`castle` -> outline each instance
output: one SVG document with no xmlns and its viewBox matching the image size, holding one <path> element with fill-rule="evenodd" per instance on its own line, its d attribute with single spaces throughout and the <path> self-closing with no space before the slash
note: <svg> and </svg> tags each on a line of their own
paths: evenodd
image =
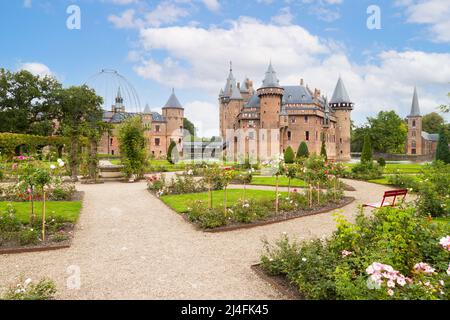
<svg viewBox="0 0 450 320">
<path fill-rule="evenodd" d="M 134 113 L 126 112 L 124 101 L 119 87 L 115 100 L 115 104 L 112 106 L 111 111 L 105 111 L 103 115 L 103 121 L 113 125 L 112 134 L 105 133 L 101 139 L 98 152 L 101 154 L 115 155 L 119 155 L 120 151 L 117 136 L 118 126 L 126 119 L 133 116 L 140 116 L 143 123 L 148 129 L 145 133 L 148 151 L 151 156 L 157 159 L 162 158 L 166 158 L 168 149 L 171 141 L 176 142 L 178 151 L 182 153 L 184 127 L 183 129 L 184 113 L 184 109 L 180 103 L 173 90 L 166 104 L 162 109 L 162 114 L 151 111 L 148 105 L 145 108 L 143 113 Z"/>
<path fill-rule="evenodd" d="M 320 154 L 322 141 L 325 141 L 328 159 L 339 161 L 350 161 L 351 115 L 354 105 L 351 101 L 344 85 L 342 78 L 339 78 L 332 98 L 329 102 L 319 89 L 311 90 L 301 79 L 299 85 L 284 86 L 280 84 L 271 62 L 261 86 L 255 90 L 252 81 L 248 78 L 241 84 L 236 81 L 231 66 L 225 87 L 220 92 L 219 98 L 220 110 L 220 133 L 227 146 L 227 156 L 236 159 L 243 156 L 251 158 L 270 158 L 285 151 L 288 146 L 292 147 L 295 152 L 302 141 L 306 142 L 310 153 Z"/>
<path fill-rule="evenodd" d="M 439 138 L 439 134 L 430 134 L 422 130 L 422 117 L 420 112 L 419 101 L 418 97 L 417 88 L 414 89 L 412 104 L 410 113 L 407 117 L 408 127 L 408 133 L 406 147 L 406 153 L 409 155 L 435 155 Z"/>
</svg>

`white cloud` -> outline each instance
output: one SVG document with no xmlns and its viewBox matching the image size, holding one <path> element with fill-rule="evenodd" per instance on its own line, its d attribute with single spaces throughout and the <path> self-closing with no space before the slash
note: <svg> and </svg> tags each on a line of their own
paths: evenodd
<svg viewBox="0 0 450 320">
<path fill-rule="evenodd" d="M 220 2 L 217 0 L 202 0 L 202 1 L 207 8 L 212 11 L 216 11 L 220 9 Z"/>
<path fill-rule="evenodd" d="M 197 130 L 199 136 L 208 137 L 215 136 L 219 135 L 218 134 L 219 112 L 219 108 L 217 103 L 202 101 L 195 100 L 187 103 L 184 106 L 185 112 L 185 116 L 193 122 Z"/>
<path fill-rule="evenodd" d="M 136 64 L 135 71 L 142 77 L 171 87 L 200 89 L 206 101 L 196 101 L 194 110 L 199 110 L 201 104 L 202 108 L 198 115 L 191 115 L 192 119 L 204 121 L 209 126 L 218 127 L 217 114 L 217 94 L 224 85 L 228 67 L 228 61 L 232 60 L 235 74 L 241 82 L 248 75 L 254 82 L 256 88 L 260 85 L 270 58 L 277 72 L 282 84 L 298 84 L 301 77 L 312 88 L 316 87 L 322 89 L 322 93 L 331 97 L 337 78 L 341 74 L 351 97 L 356 104 L 353 118 L 360 123 L 367 117 L 379 111 L 394 109 L 403 117 L 409 112 L 414 84 L 418 86 L 420 98 L 421 108 L 424 113 L 434 111 L 438 105 L 447 101 L 448 84 L 450 77 L 450 53 L 430 53 L 418 51 L 383 51 L 376 55 L 367 63 L 359 64 L 351 62 L 342 46 L 338 43 L 317 37 L 298 25 L 281 26 L 276 24 L 267 24 L 255 19 L 242 17 L 236 21 L 232 21 L 229 27 L 204 27 L 185 26 L 142 29 L 140 33 L 140 50 L 145 53 L 164 52 L 166 58 L 162 59 L 140 57 L 141 62 Z M 135 62 L 138 60 L 134 51 Z"/>
<path fill-rule="evenodd" d="M 450 0 L 398 0 L 395 5 L 406 7 L 407 22 L 410 23 L 428 25 L 428 30 L 427 37 L 431 38 L 434 41 L 443 43 L 450 42 Z"/>
<path fill-rule="evenodd" d="M 271 21 L 276 24 L 281 25 L 288 25 L 292 24 L 294 17 L 289 7 L 285 7 L 281 9 L 280 9 L 279 13 L 275 16 L 271 18 Z"/>
<path fill-rule="evenodd" d="M 28 62 L 24 63 L 20 63 L 19 70 L 24 70 L 28 71 L 34 75 L 41 76 L 41 77 L 48 76 L 55 76 L 55 74 L 51 71 L 49 67 L 44 64 L 36 62 Z"/>
</svg>

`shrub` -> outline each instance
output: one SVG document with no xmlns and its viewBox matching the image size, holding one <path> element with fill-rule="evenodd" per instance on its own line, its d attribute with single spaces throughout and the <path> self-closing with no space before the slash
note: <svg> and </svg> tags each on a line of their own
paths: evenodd
<svg viewBox="0 0 450 320">
<path fill-rule="evenodd" d="M 125 174 L 129 177 L 136 175 L 139 177 L 143 176 L 145 166 L 147 162 L 146 144 L 145 129 L 139 116 L 127 119 L 120 127 L 118 137 L 121 156 Z"/>
<path fill-rule="evenodd" d="M 326 146 L 325 139 L 322 139 L 322 141 L 320 155 L 326 160 L 328 159 L 327 155 Z"/>
<path fill-rule="evenodd" d="M 361 162 L 372 162 L 372 148 L 370 138 L 370 136 L 365 134 L 363 147 L 361 155 Z"/>
<path fill-rule="evenodd" d="M 350 177 L 354 179 L 366 180 L 370 180 L 377 179 L 381 178 L 383 174 L 383 167 L 381 167 L 378 163 L 370 162 L 365 162 L 361 161 L 361 162 L 352 167 Z"/>
<path fill-rule="evenodd" d="M 403 188 L 407 188 L 417 192 L 419 188 L 420 183 L 419 182 L 415 176 L 403 174 L 396 173 L 392 175 L 389 175 L 387 179 L 388 179 L 389 184 Z"/>
<path fill-rule="evenodd" d="M 40 239 L 40 232 L 39 230 L 31 229 L 23 229 L 19 234 L 19 239 L 20 245 L 35 245 L 39 243 Z"/>
<path fill-rule="evenodd" d="M 205 202 L 201 201 L 195 201 L 186 216 L 190 221 L 198 224 L 201 228 L 208 229 L 224 226 L 227 222 L 227 218 L 224 214 L 224 209 L 219 206 L 213 208 L 209 208 Z"/>
<path fill-rule="evenodd" d="M 386 165 L 386 161 L 383 157 L 379 157 L 377 161 L 378 163 L 381 167 L 385 167 Z"/>
<path fill-rule="evenodd" d="M 308 147 L 306 143 L 307 142 L 302 141 L 299 146 L 297 152 L 296 157 L 299 158 L 305 158 L 309 157 L 309 152 Z"/>
<path fill-rule="evenodd" d="M 316 240 L 300 243 L 292 242 L 285 236 L 273 245 L 265 244 L 265 252 L 261 258 L 262 267 L 268 274 L 285 276 L 298 287 L 299 292 L 309 299 L 448 299 L 450 295 L 444 288 L 448 282 L 449 256 L 448 241 L 445 237 L 450 231 L 449 227 L 429 221 L 418 214 L 413 207 L 405 208 L 385 208 L 374 211 L 373 216 L 367 217 L 361 211 L 356 218 L 356 222 L 352 224 L 341 217 L 337 218 L 337 229 L 329 239 Z"/>
<path fill-rule="evenodd" d="M 439 132 L 439 139 L 436 152 L 436 160 L 439 160 L 445 163 L 450 164 L 450 154 L 448 138 L 446 132 L 446 130 L 442 128 Z"/>
<path fill-rule="evenodd" d="M 178 151 L 176 148 L 176 143 L 173 141 L 171 141 L 167 151 L 167 159 L 169 163 L 174 164 L 178 161 L 179 155 L 178 156 Z"/>
<path fill-rule="evenodd" d="M 9 290 L 1 298 L 5 300 L 49 300 L 53 299 L 57 291 L 55 283 L 51 280 L 47 279 L 42 279 L 37 283 L 33 283 L 31 279 L 28 279 L 15 286 L 11 286 Z"/>
<path fill-rule="evenodd" d="M 0 232 L 15 232 L 20 230 L 21 226 L 21 224 L 16 215 L 16 211 L 12 204 L 8 204 L 6 210 L 0 212 Z"/>
<path fill-rule="evenodd" d="M 292 150 L 291 146 L 288 146 L 285 151 L 284 154 L 284 161 L 286 164 L 290 164 L 294 163 L 295 155 L 293 149 Z"/>
</svg>

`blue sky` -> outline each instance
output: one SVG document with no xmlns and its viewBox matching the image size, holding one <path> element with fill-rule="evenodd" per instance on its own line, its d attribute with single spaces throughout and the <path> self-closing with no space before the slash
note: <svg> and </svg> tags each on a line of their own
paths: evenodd
<svg viewBox="0 0 450 320">
<path fill-rule="evenodd" d="M 1 35 L 0 66 L 12 70 L 25 69 L 42 74 L 50 73 L 67 85 L 79 85 L 104 68 L 117 70 L 135 86 L 143 106 L 147 102 L 155 111 L 165 104 L 173 86 L 188 115 L 197 124 L 205 135 L 216 134 L 218 126 L 217 95 L 227 76 L 229 61 L 233 61 L 235 75 L 242 81 L 248 75 L 258 88 L 271 59 L 282 84 L 297 84 L 302 77 L 311 88 L 320 88 L 324 94 L 331 96 L 338 77 L 342 76 L 350 95 L 356 105 L 353 117 L 357 123 L 363 123 L 365 119 L 380 110 L 395 109 L 401 116 L 406 116 L 410 107 L 414 84 L 418 87 L 422 113 L 434 111 L 440 103 L 449 103 L 445 93 L 450 91 L 450 22 L 450 0 L 399 0 L 395 1 L 335 0 L 260 0 L 238 1 L 212 0 L 174 0 L 156 1 L 134 0 L 9 0 L 0 3 L 0 25 Z M 67 7 L 73 4 L 79 6 L 81 13 L 81 30 L 70 30 L 66 27 Z M 367 8 L 374 4 L 379 6 L 381 14 L 381 30 L 367 29 Z"/>
</svg>

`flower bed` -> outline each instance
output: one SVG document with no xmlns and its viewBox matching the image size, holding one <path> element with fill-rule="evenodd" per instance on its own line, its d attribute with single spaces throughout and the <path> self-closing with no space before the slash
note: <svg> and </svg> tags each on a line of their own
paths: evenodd
<svg viewBox="0 0 450 320">
<path fill-rule="evenodd" d="M 266 251 L 261 258 L 261 267 L 269 276 L 284 276 L 298 291 L 305 299 L 430 299 L 450 299 L 448 287 L 450 283 L 450 243 L 450 226 L 437 223 L 418 215 L 415 208 L 384 208 L 374 212 L 372 217 L 365 217 L 362 212 L 358 214 L 355 225 L 338 216 L 338 230 L 328 239 L 319 239 L 301 243 L 293 242 L 285 235 L 274 245 L 265 244 Z"/>
</svg>

